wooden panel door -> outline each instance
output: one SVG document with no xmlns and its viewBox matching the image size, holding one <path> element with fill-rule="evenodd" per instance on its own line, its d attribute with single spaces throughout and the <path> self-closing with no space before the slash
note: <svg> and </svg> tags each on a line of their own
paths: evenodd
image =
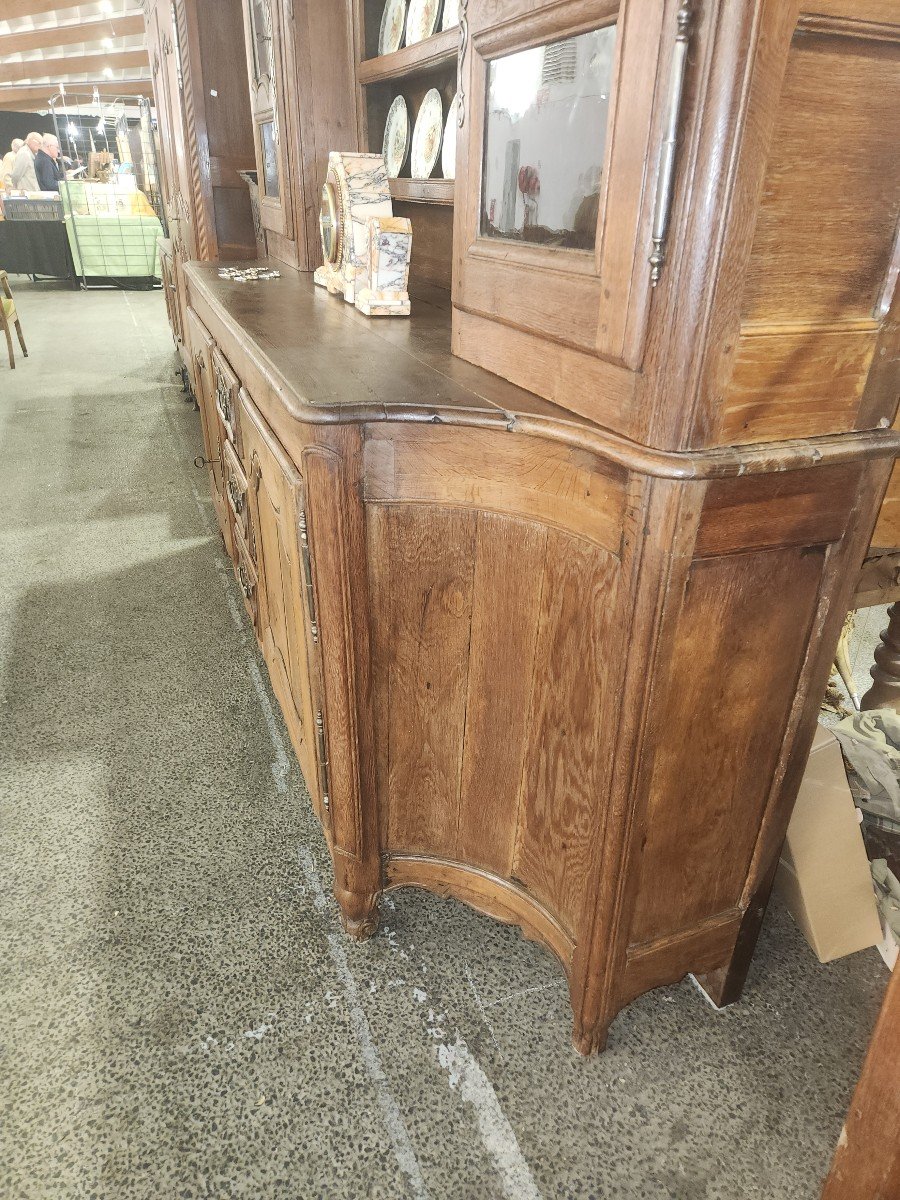
<svg viewBox="0 0 900 1200">
<path fill-rule="evenodd" d="M 515 0 L 469 0 L 468 16 L 471 39 L 461 50 L 462 131 L 458 144 L 454 279 L 454 351 L 588 417 L 634 432 L 629 419 L 630 369 L 640 365 L 651 289 L 650 254 L 654 183 L 660 151 L 658 88 L 667 84 L 678 26 L 671 7 L 651 0 L 571 0 L 523 6 Z"/>
<path fill-rule="evenodd" d="M 259 577 L 257 635 L 268 667 L 273 688 L 281 708 L 310 793 L 318 807 L 320 792 L 315 753 L 314 721 L 309 645 L 318 634 L 306 615 L 306 565 L 301 544 L 301 532 L 305 524 L 303 478 L 294 464 L 290 461 L 247 394 L 242 389 L 241 398 L 243 436 L 257 572 Z"/>
<path fill-rule="evenodd" d="M 245 0 L 244 23 L 252 118 L 258 175 L 260 220 L 264 228 L 287 238 L 294 237 L 291 155 L 286 99 L 287 73 L 285 58 L 287 51 L 279 0 Z"/>
</svg>

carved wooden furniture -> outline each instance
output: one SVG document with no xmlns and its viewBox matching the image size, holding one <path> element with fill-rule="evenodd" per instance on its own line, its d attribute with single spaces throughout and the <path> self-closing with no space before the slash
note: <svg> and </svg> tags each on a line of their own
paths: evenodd
<svg viewBox="0 0 900 1200">
<path fill-rule="evenodd" d="M 503 0 L 461 2 L 461 26 L 378 58 L 379 0 L 327 4 L 248 0 L 247 34 L 270 30 L 275 97 L 253 82 L 258 172 L 269 170 L 268 252 L 297 267 L 273 281 L 237 284 L 203 263 L 185 267 L 185 329 L 218 519 L 304 775 L 333 853 L 336 895 L 351 936 L 371 933 L 383 891 L 413 885 L 456 897 L 522 929 L 556 954 L 569 981 L 578 1049 L 601 1049 L 614 1014 L 641 992 L 694 972 L 718 1005 L 740 995 L 840 629 L 900 440 L 891 428 L 898 397 L 897 269 L 900 166 L 891 141 L 900 116 L 900 28 L 889 0 L 817 0 L 814 13 L 786 0 L 748 0 L 747 4 L 580 0 L 522 5 Z M 376 323 L 314 285 L 319 197 L 328 150 L 380 151 L 386 112 L 397 93 L 411 106 L 430 88 L 461 93 L 456 180 L 391 180 L 394 211 L 413 222 L 410 319 Z M 565 204 L 551 209 L 543 162 L 487 113 L 495 63 L 529 51 L 546 105 L 593 71 L 598 153 Z M 516 78 L 502 115 L 530 105 Z"/>
<path fill-rule="evenodd" d="M 14 326 L 24 356 L 28 357 L 28 352 L 6 271 L 0 269 L 0 321 L 6 337 L 10 368 L 15 369 L 15 360 L 11 328 Z"/>
<path fill-rule="evenodd" d="M 255 166 L 246 72 L 243 67 L 242 0 L 142 0 L 160 137 L 162 192 L 170 236 L 161 243 L 162 282 L 173 335 L 185 363 L 188 352 L 185 340 L 185 295 L 182 268 L 187 259 L 256 258 L 257 250 L 248 189 L 238 172 Z"/>
<path fill-rule="evenodd" d="M 900 1089 L 896 1086 L 900 1070 L 900 971 L 894 969 L 857 1086 L 853 1095 L 829 1175 L 822 1194 L 822 1200 L 871 1200 L 876 1197 L 889 1198 L 900 1194 L 900 1141 L 896 1136 L 900 1120 Z"/>
</svg>

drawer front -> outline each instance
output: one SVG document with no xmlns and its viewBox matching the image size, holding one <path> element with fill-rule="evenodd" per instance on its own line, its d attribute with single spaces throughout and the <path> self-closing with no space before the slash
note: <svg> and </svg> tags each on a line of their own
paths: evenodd
<svg viewBox="0 0 900 1200">
<path fill-rule="evenodd" d="M 243 595 L 245 607 L 256 632 L 258 629 L 258 612 L 259 590 L 257 573 L 249 552 L 239 532 L 235 530 L 234 545 L 235 552 L 233 562 L 234 572 Z"/>
<path fill-rule="evenodd" d="M 214 347 L 211 355 L 213 367 L 215 405 L 228 440 L 240 453 L 241 447 L 238 409 L 239 381 L 217 347 Z"/>
<path fill-rule="evenodd" d="M 227 442 L 223 448 L 223 462 L 224 492 L 236 532 L 242 539 L 253 562 L 257 563 L 255 535 L 250 509 L 250 501 L 248 491 L 248 482 L 239 459 L 231 443 Z"/>
</svg>

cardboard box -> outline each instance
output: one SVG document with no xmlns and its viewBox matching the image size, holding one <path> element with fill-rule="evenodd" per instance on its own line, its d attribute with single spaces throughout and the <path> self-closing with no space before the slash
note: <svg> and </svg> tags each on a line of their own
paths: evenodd
<svg viewBox="0 0 900 1200">
<path fill-rule="evenodd" d="M 857 811 L 848 786 L 839 742 L 827 728 L 819 724 L 785 841 L 774 885 L 821 963 L 825 963 L 879 943 L 883 937 Z"/>
</svg>

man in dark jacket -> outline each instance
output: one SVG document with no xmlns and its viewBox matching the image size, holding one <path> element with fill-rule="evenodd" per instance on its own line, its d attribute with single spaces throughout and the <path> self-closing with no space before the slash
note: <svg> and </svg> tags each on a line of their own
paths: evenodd
<svg viewBox="0 0 900 1200">
<path fill-rule="evenodd" d="M 63 164 L 59 161 L 60 147 L 58 139 L 52 134 L 44 134 L 42 148 L 36 152 L 34 165 L 40 191 L 59 191 L 59 181 L 66 179 Z"/>
</svg>

